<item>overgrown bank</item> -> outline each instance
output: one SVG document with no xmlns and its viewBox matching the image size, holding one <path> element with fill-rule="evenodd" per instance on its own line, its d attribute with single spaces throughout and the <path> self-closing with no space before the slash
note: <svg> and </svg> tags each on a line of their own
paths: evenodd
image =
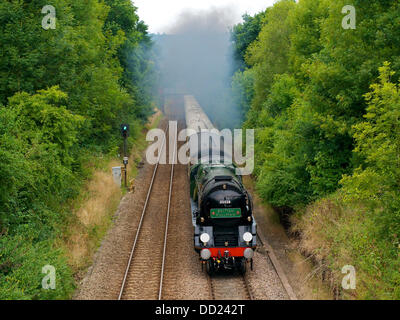
<svg viewBox="0 0 400 320">
<path fill-rule="evenodd" d="M 257 190 L 261 197 L 277 209 L 297 212 L 292 216 L 293 228 L 301 237 L 300 247 L 319 264 L 314 272 L 328 280 L 337 297 L 363 299 L 400 299 L 400 279 L 399 275 L 400 191 L 400 106 L 398 81 L 400 74 L 400 51 L 398 47 L 400 36 L 398 25 L 400 6 L 397 1 L 370 1 L 368 5 L 360 1 L 354 3 L 357 16 L 357 29 L 346 29 L 342 27 L 344 1 L 318 0 L 283 0 L 254 17 L 246 17 L 245 22 L 235 27 L 232 32 L 239 68 L 233 78 L 232 87 L 238 106 L 246 116 L 244 128 L 256 128 L 256 166 Z M 356 271 L 356 289 L 343 290 L 341 269 L 346 265 L 353 265 Z"/>
<path fill-rule="evenodd" d="M 88 267 L 92 265 L 94 256 L 104 237 L 113 223 L 116 211 L 121 199 L 127 190 L 116 185 L 111 174 L 112 167 L 121 166 L 121 159 L 114 157 L 106 157 L 99 159 L 98 157 L 86 164 L 93 173 L 91 178 L 86 183 L 78 198 L 74 199 L 70 204 L 70 208 L 71 214 L 66 222 L 62 227 L 62 233 L 60 237 L 56 242 L 56 246 L 64 250 L 66 254 L 68 264 L 71 268 L 76 281 L 80 281 L 83 277 Z M 129 162 L 127 167 L 128 189 L 130 192 L 134 191 L 135 185 L 135 179 L 137 175 L 139 167 L 143 164 L 143 152 L 147 146 L 146 137 L 147 131 L 158 126 L 158 123 L 162 116 L 161 112 L 157 112 L 142 129 L 133 143 L 130 153 Z"/>
<path fill-rule="evenodd" d="M 69 258 L 71 247 L 60 245 L 60 240 L 77 231 L 67 229 L 73 219 L 71 203 L 80 203 L 77 199 L 93 172 L 94 167 L 103 165 L 120 153 L 120 139 L 119 126 L 122 122 L 131 124 L 130 150 L 141 134 L 141 129 L 154 108 L 152 100 L 155 76 L 152 66 L 152 44 L 145 25 L 140 21 L 135 8 L 129 0 L 107 1 L 92 0 L 84 2 L 76 0 L 59 0 L 51 2 L 57 12 L 56 29 L 43 30 L 41 22 L 44 16 L 40 10 L 48 3 L 38 0 L 28 2 L 16 1 L 1 2 L 0 7 L 0 42 L 3 53 L 0 58 L 0 288 L 0 299 L 52 299 L 69 298 L 75 286 L 73 275 L 75 267 Z M 42 285 L 42 267 L 52 265 L 56 271 L 56 286 L 54 290 L 43 290 Z M 96 240 L 104 231 L 104 226 L 90 229 Z"/>
</svg>

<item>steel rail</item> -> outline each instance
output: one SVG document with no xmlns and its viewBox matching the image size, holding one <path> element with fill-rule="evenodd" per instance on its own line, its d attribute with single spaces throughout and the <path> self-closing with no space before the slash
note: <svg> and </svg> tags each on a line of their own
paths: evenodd
<svg viewBox="0 0 400 320">
<path fill-rule="evenodd" d="M 246 276 L 247 275 L 242 275 L 242 279 L 246 288 L 249 298 L 249 300 L 254 300 L 253 294 L 252 294 L 248 280 Z"/>
<path fill-rule="evenodd" d="M 211 293 L 211 300 L 216 300 L 215 295 L 214 288 L 211 276 L 209 275 L 207 275 L 210 289 Z"/>
<path fill-rule="evenodd" d="M 159 164 L 164 148 L 166 140 L 166 135 L 164 135 L 164 137 L 161 148 L 160 153 L 158 156 L 157 162 L 154 168 L 154 169 L 152 177 L 147 194 L 144 206 L 142 212 L 139 224 L 137 230 L 132 248 L 130 254 L 123 280 L 118 298 L 118 300 L 121 300 L 125 287 L 126 282 L 129 272 L 134 253 L 138 239 L 140 233 L 144 218 L 148 203 L 152 189 Z M 169 128 L 169 124 L 168 123 L 165 132 L 167 132 Z"/>
<path fill-rule="evenodd" d="M 168 204 L 167 210 L 166 225 L 165 229 L 164 240 L 163 257 L 161 270 L 159 291 L 158 300 L 161 300 L 162 296 L 163 282 L 164 276 L 165 262 L 166 256 L 167 240 L 168 234 L 169 220 L 171 203 L 172 193 L 173 183 L 174 171 L 174 167 L 176 155 L 177 141 L 177 130 L 175 134 L 174 145 L 173 154 L 171 168 L 171 172 L 169 189 Z"/>
</svg>

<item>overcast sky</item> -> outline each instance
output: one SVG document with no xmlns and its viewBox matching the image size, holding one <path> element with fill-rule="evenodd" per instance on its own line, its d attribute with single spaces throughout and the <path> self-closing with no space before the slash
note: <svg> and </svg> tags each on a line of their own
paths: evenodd
<svg viewBox="0 0 400 320">
<path fill-rule="evenodd" d="M 226 7 L 230 7 L 233 16 L 226 22 L 227 26 L 237 23 L 241 21 L 241 16 L 245 13 L 253 14 L 259 12 L 272 5 L 276 1 L 272 0 L 133 0 L 134 5 L 138 8 L 138 12 L 140 19 L 145 21 L 148 26 L 151 33 L 160 33 L 167 32 L 172 28 L 182 12 L 193 11 L 207 11 L 213 8 Z"/>
</svg>

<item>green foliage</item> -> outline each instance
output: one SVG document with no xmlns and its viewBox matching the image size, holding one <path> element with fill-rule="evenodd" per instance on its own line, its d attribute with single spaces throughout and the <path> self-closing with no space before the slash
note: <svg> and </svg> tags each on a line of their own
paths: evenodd
<svg viewBox="0 0 400 320">
<path fill-rule="evenodd" d="M 255 90 L 253 102 L 253 106 L 256 110 L 260 110 L 267 93 L 271 87 L 275 75 L 285 73 L 288 68 L 290 41 L 290 27 L 288 19 L 288 12 L 296 6 L 295 1 L 289 0 L 283 0 L 275 4 L 273 8 L 267 11 L 264 18 L 265 23 L 257 39 L 249 47 L 246 53 L 246 63 L 255 68 Z"/>
<path fill-rule="evenodd" d="M 153 107 L 152 97 L 154 85 L 151 50 L 152 43 L 147 33 L 147 27 L 140 21 L 135 8 L 129 0 L 111 1 L 89 0 L 56 0 L 51 3 L 56 9 L 56 29 L 44 30 L 41 24 L 43 17 L 41 10 L 48 2 L 41 0 L 27 1 L 1 1 L 0 6 L 0 42 L 2 50 L 0 57 L 0 298 L 37 299 L 68 298 L 73 288 L 72 274 L 60 251 L 54 249 L 53 242 L 60 234 L 61 226 L 70 214 L 66 205 L 70 199 L 76 197 L 88 173 L 83 164 L 90 157 L 112 153 L 121 145 L 119 126 L 122 122 L 131 123 L 133 133 L 130 143 Z M 41 268 L 47 264 L 55 266 L 59 275 L 56 290 L 41 290 Z"/>
<path fill-rule="evenodd" d="M 400 72 L 400 34 L 399 29 L 400 5 L 399 1 L 355 1 L 357 24 L 354 30 L 342 29 L 342 8 L 349 3 L 344 0 L 303 0 L 297 1 L 281 0 L 266 10 L 258 37 L 251 36 L 251 45 L 246 45 L 238 38 L 236 48 L 245 48 L 246 71 L 235 74 L 232 84 L 238 105 L 246 114 L 245 128 L 256 128 L 255 163 L 255 175 L 257 179 L 257 189 L 263 199 L 276 207 L 298 208 L 333 194 L 338 191 L 358 209 L 361 203 L 368 206 L 365 223 L 367 227 L 354 236 L 353 243 L 359 243 L 366 253 L 367 243 L 361 244 L 361 238 L 372 240 L 361 233 L 369 232 L 381 240 L 378 247 L 383 251 L 379 259 L 393 266 L 398 258 L 398 248 L 389 245 L 385 248 L 384 243 L 398 243 L 399 225 L 399 140 L 399 100 L 397 83 Z M 250 22 L 236 27 L 240 34 L 252 33 L 254 29 Z M 382 280 L 398 285 L 391 269 Z M 372 261 L 366 254 L 358 261 L 365 266 Z M 374 85 L 370 87 L 378 78 L 380 83 Z"/>
<path fill-rule="evenodd" d="M 155 88 L 155 70 L 153 61 L 155 57 L 152 48 L 152 43 L 147 31 L 147 26 L 140 20 L 136 13 L 137 8 L 135 8 L 130 0 L 107 0 L 106 4 L 110 6 L 110 11 L 104 29 L 115 35 L 122 31 L 127 39 L 118 50 L 117 56 L 120 64 L 124 69 L 120 82 L 127 91 L 135 100 L 136 106 L 134 110 L 135 117 L 145 121 L 152 112 L 151 104 Z"/>
<path fill-rule="evenodd" d="M 242 72 L 240 71 L 236 72 L 232 79 L 232 99 L 236 105 L 236 109 L 241 111 L 241 118 L 245 119 L 246 115 L 249 111 L 250 105 L 254 95 L 254 73 L 252 69 L 248 69 Z"/>
<path fill-rule="evenodd" d="M 39 90 L 38 94 L 31 96 L 26 93 L 18 93 L 9 99 L 8 107 L 17 118 L 20 131 L 19 138 L 25 140 L 29 145 L 40 144 L 45 144 L 47 148 L 53 147 L 58 149 L 58 153 L 61 161 L 66 164 L 70 163 L 72 160 L 69 155 L 69 151 L 77 141 L 77 135 L 79 126 L 83 123 L 84 117 L 75 115 L 66 109 L 67 95 L 59 90 L 58 87 L 53 87 L 47 90 Z"/>
<path fill-rule="evenodd" d="M 234 58 L 237 65 L 236 68 L 242 70 L 246 67 L 250 67 L 245 62 L 245 56 L 247 49 L 252 42 L 256 40 L 261 30 L 262 25 L 265 12 L 260 12 L 253 17 L 247 14 L 243 15 L 243 23 L 238 24 L 234 26 L 231 32 L 231 38 L 234 43 L 233 52 Z"/>
<path fill-rule="evenodd" d="M 369 7 L 357 2 L 357 30 L 345 30 L 340 26 L 344 15 L 340 12 L 346 1 L 312 0 L 293 1 L 281 0 L 266 11 L 260 33 L 249 46 L 245 55 L 250 68 L 243 73 L 236 74 L 233 79 L 233 87 L 241 108 L 247 112 L 245 128 L 256 128 L 256 173 L 259 183 L 259 189 L 270 203 L 281 206 L 292 206 L 300 203 L 304 204 L 335 191 L 341 186 L 339 182 L 344 174 L 350 174 L 362 159 L 360 154 L 354 154 L 353 126 L 361 121 L 366 107 L 364 95 L 377 75 L 378 67 L 386 60 L 391 61 L 396 71 L 400 54 L 398 47 L 392 45 L 398 35 L 388 22 L 400 8 L 399 3 L 373 1 Z M 383 29 L 391 36 L 384 40 L 379 32 L 370 32 Z M 284 172 L 285 179 L 277 178 L 278 172 Z M 251 81 L 243 75 L 252 75 Z M 283 192 L 272 192 L 279 189 Z"/>
<path fill-rule="evenodd" d="M 371 91 L 364 96 L 368 102 L 367 112 L 364 116 L 365 120 L 354 126 L 356 145 L 354 152 L 364 159 L 363 163 L 355 170 L 352 176 L 345 176 L 342 180 L 345 199 L 349 201 L 360 201 L 370 206 L 372 211 L 379 209 L 380 213 L 374 217 L 380 229 L 380 237 L 394 237 L 390 240 L 395 240 L 400 232 L 400 93 L 399 86 L 391 82 L 390 78 L 394 75 L 389 66 L 388 62 L 380 70 L 379 83 L 371 85 Z"/>
<path fill-rule="evenodd" d="M 0 300 L 9 300 L 64 299 L 68 299 L 73 291 L 75 287 L 72 275 L 65 259 L 63 259 L 63 253 L 58 250 L 54 250 L 50 241 L 33 242 L 29 239 L 18 236 L 12 237 L 3 235 L 0 239 Z M 48 265 L 55 267 L 55 280 L 56 289 L 42 289 L 42 281 L 46 274 L 42 272 L 42 268 Z"/>
<path fill-rule="evenodd" d="M 0 126 L 0 157 L 2 161 L 0 168 L 1 191 L 0 212 L 0 224 L 11 233 L 15 230 L 33 227 L 31 233 L 41 238 L 41 232 L 52 227 L 49 221 L 53 219 L 53 215 L 49 210 L 56 199 L 61 202 L 74 194 L 77 183 L 72 171 L 72 164 L 74 160 L 70 155 L 70 151 L 77 139 L 78 130 L 83 118 L 72 114 L 62 105 L 66 100 L 66 95 L 56 88 L 52 88 L 48 90 L 41 90 L 38 94 L 31 96 L 26 93 L 19 93 L 10 98 L 8 107 L 1 107 Z M 53 201 L 47 199 L 51 193 Z"/>
</svg>

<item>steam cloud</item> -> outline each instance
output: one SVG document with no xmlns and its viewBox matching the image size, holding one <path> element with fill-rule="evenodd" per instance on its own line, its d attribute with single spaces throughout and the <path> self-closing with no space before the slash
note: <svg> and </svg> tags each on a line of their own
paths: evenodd
<svg viewBox="0 0 400 320">
<path fill-rule="evenodd" d="M 222 7 L 218 8 L 212 8 L 208 10 L 197 11 L 189 10 L 183 11 L 179 16 L 176 23 L 166 31 L 169 34 L 207 34 L 209 35 L 217 33 L 226 33 L 234 23 L 233 17 L 236 15 L 235 9 L 231 7 Z"/>
<path fill-rule="evenodd" d="M 160 51 L 160 58 L 161 84 L 165 93 L 191 94 L 195 96 L 216 127 L 220 129 L 237 127 L 240 122 L 240 114 L 232 105 L 230 91 L 230 84 L 233 64 L 231 43 L 229 29 L 234 23 L 235 10 L 231 7 L 214 8 L 206 11 L 185 11 L 180 15 L 175 24 L 168 29 L 168 34 L 154 36 Z"/>
</svg>

